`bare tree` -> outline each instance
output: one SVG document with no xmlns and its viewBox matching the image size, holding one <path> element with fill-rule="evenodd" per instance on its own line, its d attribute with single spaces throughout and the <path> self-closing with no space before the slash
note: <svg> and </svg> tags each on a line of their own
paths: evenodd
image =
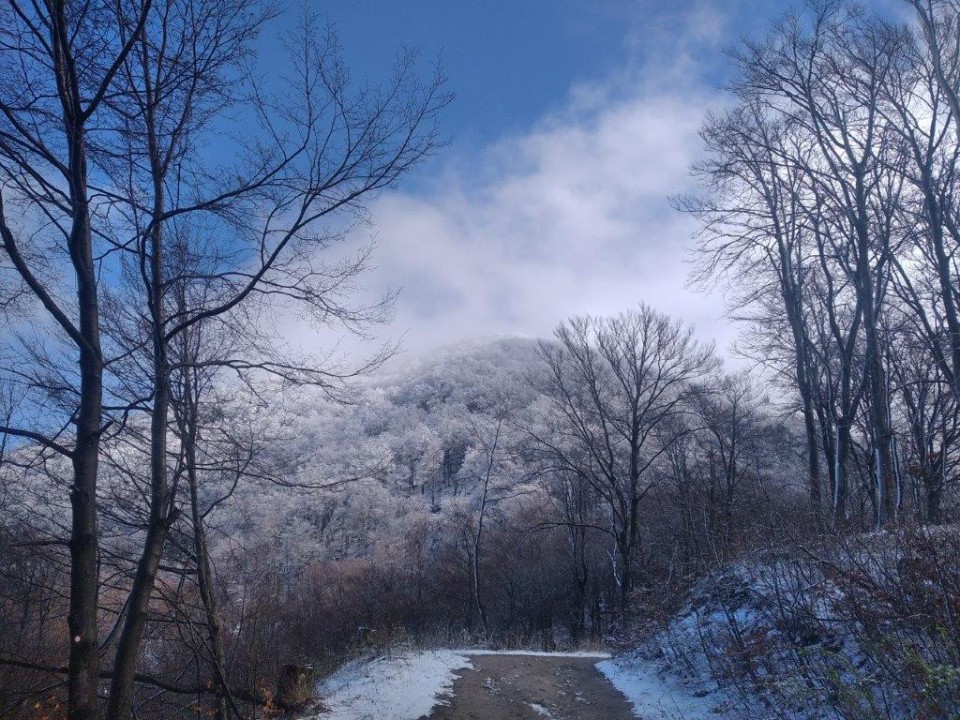
<svg viewBox="0 0 960 720">
<path fill-rule="evenodd" d="M 694 168 L 712 192 L 708 199 L 681 198 L 676 205 L 701 219 L 697 280 L 706 283 L 736 275 L 738 281 L 730 304 L 737 318 L 757 326 L 762 339 L 758 354 L 766 366 L 787 376 L 788 384 L 798 391 L 806 436 L 810 503 L 816 517 L 822 510 L 822 480 L 816 409 L 816 361 L 810 325 L 810 282 L 817 251 L 809 219 L 813 209 L 807 181 L 809 145 L 788 123 L 770 116 L 762 104 L 746 97 L 742 104 L 724 115 L 709 118 L 701 133 L 710 156 Z M 780 358 L 787 358 L 787 368 L 778 365 Z M 783 338 L 793 341 L 785 346 Z"/>
<path fill-rule="evenodd" d="M 955 2 L 923 2 L 918 0 L 910 2 L 916 9 L 920 27 L 919 37 L 904 47 L 905 61 L 888 77 L 884 87 L 890 124 L 902 140 L 903 158 L 898 169 L 914 193 L 901 204 L 907 241 L 918 251 L 916 258 L 907 255 L 894 257 L 896 288 L 900 297 L 910 308 L 925 332 L 930 352 L 939 364 L 939 370 L 960 394 L 960 269 L 956 258 L 960 241 L 960 206 L 956 197 L 960 181 L 957 167 L 960 156 L 960 101 L 957 87 L 960 80 L 960 52 L 957 41 L 957 28 L 960 23 L 960 6 Z M 941 322 L 946 326 L 946 334 L 940 331 Z"/>
<path fill-rule="evenodd" d="M 613 536 L 618 557 L 616 563 L 622 612 L 628 613 L 630 595 L 634 587 L 634 565 L 641 529 L 640 502 L 657 481 L 651 469 L 677 438 L 666 432 L 669 418 L 678 413 L 692 383 L 716 368 L 712 350 L 693 339 L 692 330 L 642 304 L 639 309 L 608 318 L 578 317 L 560 325 L 555 332 L 556 342 L 540 344 L 540 354 L 546 370 L 539 389 L 548 397 L 557 417 L 552 434 L 538 433 L 534 436 L 557 471 L 574 473 L 588 483 L 601 498 L 610 515 L 608 533 Z"/>
<path fill-rule="evenodd" d="M 571 617 L 571 633 L 574 644 L 580 643 L 586 637 L 588 594 L 591 578 L 590 552 L 593 546 L 592 540 L 599 522 L 597 496 L 588 482 L 580 474 L 561 470 L 547 472 L 544 477 L 549 497 L 554 507 L 558 520 L 546 524 L 547 528 L 560 527 L 566 536 L 571 571 L 572 595 L 570 599 Z M 593 633 L 599 632 L 598 626 L 594 625 Z"/>
<path fill-rule="evenodd" d="M 789 15 L 764 42 L 750 44 L 736 55 L 741 72 L 734 88 L 745 101 L 787 124 L 803 139 L 804 155 L 792 154 L 788 164 L 801 170 L 806 194 L 814 199 L 805 222 L 826 245 L 825 279 L 833 283 L 839 273 L 856 295 L 856 317 L 862 318 L 867 406 L 878 500 L 877 521 L 880 526 L 895 522 L 898 504 L 887 382 L 881 337 L 882 308 L 889 283 L 891 259 L 898 250 L 897 213 L 903 187 L 902 175 L 897 171 L 898 145 L 884 111 L 884 86 L 896 71 L 908 39 L 902 30 L 840 3 L 817 3 L 806 16 Z"/>
<path fill-rule="evenodd" d="M 133 236 L 122 247 L 130 247 L 141 278 L 147 313 L 135 318 L 137 327 L 148 327 L 151 349 L 151 517 L 118 645 L 108 715 L 118 720 L 128 712 L 138 650 L 167 533 L 178 512 L 167 466 L 170 389 L 169 345 L 195 325 L 239 312 L 241 303 L 278 297 L 297 303 L 324 321 L 359 322 L 365 314 L 338 304 L 342 284 L 361 268 L 365 256 L 340 268 L 320 263 L 315 254 L 338 238 L 323 224 L 328 216 L 342 210 L 359 210 L 361 198 L 389 185 L 436 146 L 430 119 L 447 100 L 439 93 L 440 79 L 422 87 L 416 82 L 411 59 L 400 65 L 392 86 L 385 92 L 364 91 L 352 96 L 333 36 L 318 36 L 310 18 L 305 20 L 293 60 L 294 77 L 285 106 L 266 96 L 225 96 L 221 66 L 232 67 L 263 21 L 245 3 L 213 0 L 207 5 L 182 7 L 176 1 L 149 26 L 137 57 L 125 65 L 125 101 L 143 109 L 143 127 L 129 129 L 130 121 L 121 114 L 136 159 L 138 150 L 148 161 L 144 173 L 136 163 L 123 169 L 130 182 L 125 195 L 138 201 L 126 205 Z M 244 99 L 255 111 L 261 126 L 260 141 L 244 168 L 232 173 L 240 182 L 206 191 L 210 162 L 196 145 L 214 116 L 208 108 Z M 233 362 L 328 383 L 335 374 L 310 365 L 278 367 L 246 354 Z M 174 242 L 183 244 L 177 252 L 202 259 L 173 275 L 165 258 Z M 176 283 L 202 287 L 203 293 L 184 292 L 186 302 L 172 310 L 166 291 Z M 238 235 L 251 244 L 244 253 L 230 253 Z M 141 196 L 153 197 L 143 212 Z M 237 20 L 223 29 L 224 18 Z"/>
<path fill-rule="evenodd" d="M 100 159 L 91 147 L 91 131 L 101 119 L 106 97 L 113 92 L 118 73 L 139 40 L 151 7 L 150 1 L 117 3 L 92 0 L 77 5 L 60 0 L 39 4 L 10 0 L 0 11 L 0 230 L 4 264 L 12 269 L 43 317 L 66 342 L 75 365 L 69 386 L 48 387 L 31 381 L 28 373 L 12 373 L 36 395 L 30 401 L 43 408 L 45 391 L 65 399 L 62 414 L 38 425 L 8 424 L 0 428 L 3 433 L 29 439 L 71 460 L 73 476 L 70 492 L 72 518 L 70 542 L 71 568 L 69 621 L 68 714 L 73 720 L 95 717 L 99 678 L 97 481 L 100 441 L 103 431 L 104 355 L 101 343 L 99 264 L 104 258 L 97 248 L 98 231 L 95 224 L 100 196 L 92 187 L 91 178 Z M 14 223 L 8 215 L 15 206 L 26 222 Z"/>
<path fill-rule="evenodd" d="M 908 314 L 900 327 L 890 334 L 893 339 L 890 357 L 891 376 L 896 394 L 895 414 L 902 429 L 900 433 L 906 477 L 913 482 L 918 515 L 922 520 L 934 524 L 942 523 L 942 504 L 945 492 L 955 481 L 960 462 L 957 445 L 960 440 L 960 406 L 952 389 L 952 379 L 943 375 L 941 361 L 928 354 L 924 328 L 916 328 L 909 320 L 913 318 Z"/>
<path fill-rule="evenodd" d="M 484 437 L 481 433 L 477 433 L 485 458 L 481 469 L 479 506 L 477 512 L 476 525 L 470 554 L 471 562 L 471 592 L 476 615 L 485 636 L 489 634 L 489 624 L 481 593 L 480 563 L 481 545 L 483 538 L 484 524 L 489 507 L 495 500 L 491 494 L 491 481 L 498 459 L 497 454 L 500 443 L 503 418 L 499 417 L 491 439 Z"/>
<path fill-rule="evenodd" d="M 766 430 L 761 421 L 760 408 L 768 402 L 759 394 L 747 375 L 741 373 L 722 377 L 714 387 L 704 386 L 691 396 L 695 426 L 699 431 L 696 435 L 706 467 L 712 514 L 714 506 L 720 513 L 719 532 L 720 548 L 724 553 L 730 549 L 735 530 L 734 512 L 739 493 L 747 478 L 755 475 L 756 459 Z"/>
</svg>

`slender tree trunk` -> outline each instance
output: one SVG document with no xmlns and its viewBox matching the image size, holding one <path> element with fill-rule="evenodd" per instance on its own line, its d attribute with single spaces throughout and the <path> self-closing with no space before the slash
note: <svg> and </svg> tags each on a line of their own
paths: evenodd
<svg viewBox="0 0 960 720">
<path fill-rule="evenodd" d="M 795 375 L 802 405 L 807 448 L 808 477 L 811 511 L 819 523 L 823 509 L 822 489 L 815 417 L 813 407 L 813 396 L 809 372 L 807 350 L 809 337 L 803 321 L 801 291 L 794 277 L 794 264 L 789 250 L 783 241 L 778 241 L 781 269 L 781 292 L 792 334 L 796 358 Z"/>
<path fill-rule="evenodd" d="M 480 589 L 480 577 L 478 553 L 479 545 L 475 543 L 471 560 L 471 589 L 472 593 L 474 610 L 485 637 L 488 633 L 488 626 L 486 613 L 482 601 Z M 479 532 L 476 538 L 479 539 Z"/>
<path fill-rule="evenodd" d="M 942 521 L 941 512 L 942 486 L 939 482 L 935 481 L 928 481 L 926 485 L 926 518 L 927 522 L 934 525 L 938 525 Z"/>
<path fill-rule="evenodd" d="M 622 566 L 620 577 L 620 597 L 619 597 L 621 613 L 624 619 L 629 621 L 631 615 L 630 610 L 630 597 L 632 593 L 633 587 L 632 554 L 632 542 L 629 537 L 625 537 L 626 530 L 618 541 L 620 558 Z"/>
<path fill-rule="evenodd" d="M 888 408 L 886 378 L 882 355 L 876 290 L 874 285 L 876 272 L 870 260 L 870 234 L 865 183 L 861 165 L 854 178 L 856 203 L 854 228 L 856 236 L 856 270 L 853 277 L 863 314 L 864 328 L 866 344 L 865 355 L 869 400 L 869 418 L 874 439 L 874 444 L 877 502 L 877 526 L 885 527 L 896 523 L 897 514 L 895 481 L 891 453 L 892 433 L 889 426 L 887 412 Z"/>
<path fill-rule="evenodd" d="M 79 333 L 80 398 L 76 418 L 76 443 L 72 458 L 74 478 L 70 496 L 72 521 L 69 546 L 71 559 L 70 602 L 68 617 L 70 648 L 68 667 L 68 715 L 71 720 L 91 720 L 96 717 L 97 691 L 99 683 L 98 610 L 99 606 L 97 484 L 102 425 L 103 361 L 100 340 L 100 317 L 87 186 L 87 167 L 84 123 L 80 93 L 75 80 L 65 1 L 50 2 L 51 45 L 64 119 L 68 151 L 69 185 L 72 220 L 68 246 L 77 286 Z"/>
<path fill-rule="evenodd" d="M 725 554 L 729 553 L 732 545 L 733 529 L 733 508 L 736 473 L 735 465 L 732 465 L 727 474 L 726 486 L 723 498 L 724 527 L 723 534 L 723 549 Z"/>
<path fill-rule="evenodd" d="M 897 523 L 897 495 L 891 448 L 892 433 L 889 426 L 887 411 L 888 404 L 887 399 L 886 374 L 883 365 L 872 291 L 867 298 L 864 311 L 868 381 L 869 403 L 869 417 L 873 432 L 877 501 L 877 527 L 886 527 Z"/>
<path fill-rule="evenodd" d="M 630 596 L 634 588 L 634 581 L 632 563 L 633 551 L 639 536 L 639 509 L 640 499 L 638 492 L 640 478 L 639 465 L 639 424 L 635 415 L 633 422 L 631 438 L 630 478 L 631 480 L 629 513 L 624 535 L 622 555 L 623 567 L 621 578 L 621 602 L 624 619 L 631 619 Z"/>
<path fill-rule="evenodd" d="M 952 277 L 950 259 L 944 240 L 944 226 L 940 204 L 935 191 L 928 167 L 924 167 L 922 178 L 926 213 L 928 217 L 928 230 L 934 256 L 937 278 L 939 284 L 944 316 L 949 337 L 951 364 L 941 363 L 945 376 L 950 379 L 956 397 L 960 400 L 960 315 L 957 305 L 959 291 L 955 286 L 956 280 Z M 954 123 L 960 123 L 960 118 L 954 118 Z M 932 342 L 939 342 L 939 338 L 933 337 Z M 938 349 L 937 356 L 942 356 Z"/>
<path fill-rule="evenodd" d="M 490 447 L 484 476 L 477 528 L 474 538 L 471 567 L 471 577 L 472 591 L 475 610 L 485 636 L 489 633 L 487 617 L 481 596 L 480 583 L 480 552 L 485 516 L 489 495 L 489 485 L 491 480 L 502 424 L 502 419 L 497 425 L 493 441 Z"/>
<path fill-rule="evenodd" d="M 815 409 L 821 447 L 824 455 L 827 472 L 827 478 L 829 485 L 829 516 L 832 521 L 835 503 L 837 483 L 836 478 L 836 455 L 837 435 L 832 413 L 829 407 L 825 407 L 822 403 L 818 403 Z"/>
<path fill-rule="evenodd" d="M 80 236 L 75 243 L 86 248 L 84 264 L 90 271 L 79 274 L 80 330 L 90 347 L 80 347 L 80 401 L 77 417 L 77 438 L 72 460 L 74 479 L 70 495 L 72 522 L 69 545 L 71 561 L 69 620 L 70 648 L 68 666 L 68 714 L 71 720 L 91 720 L 96 717 L 97 690 L 99 685 L 98 620 L 99 593 L 97 484 L 102 416 L 102 376 L 103 368 L 99 342 L 99 314 L 92 259 L 90 252 L 90 226 L 81 221 L 74 224 L 74 235 Z"/>
<path fill-rule="evenodd" d="M 816 419 L 809 397 L 803 401 L 803 413 L 806 443 L 807 447 L 807 460 L 811 510 L 816 521 L 820 522 L 823 512 L 822 485 L 817 437 Z"/>
<path fill-rule="evenodd" d="M 146 117 L 154 196 L 154 203 L 149 241 L 141 251 L 149 254 L 149 278 L 144 278 L 151 317 L 153 348 L 153 403 L 151 419 L 150 468 L 151 494 L 148 527 L 142 554 L 137 567 L 129 600 L 127 617 L 119 639 L 107 713 L 108 720 L 125 720 L 130 714 L 133 685 L 140 647 L 148 618 L 149 606 L 169 530 L 176 516 L 167 473 L 167 444 L 170 402 L 170 373 L 166 332 L 164 264 L 165 260 L 162 216 L 164 205 L 163 172 L 156 138 L 153 114 L 154 102 L 148 81 L 146 93 L 147 102 Z M 149 67 L 144 56 L 144 66 Z"/>
<path fill-rule="evenodd" d="M 230 706 L 236 710 L 226 677 L 226 662 L 218 603 L 214 586 L 212 565 L 210 559 L 204 516 L 200 503 L 197 452 L 200 431 L 199 408 L 200 389 L 194 381 L 194 371 L 188 364 L 196 359 L 196 353 L 192 351 L 190 333 L 185 331 L 182 338 L 182 359 L 187 365 L 182 372 L 182 401 L 179 414 L 180 424 L 180 438 L 190 499 L 190 514 L 193 531 L 193 544 L 199 591 L 205 615 L 209 643 L 214 665 L 214 690 L 216 697 L 215 720 L 227 720 Z M 184 312 L 185 300 L 181 294 L 178 298 L 178 310 Z"/>
<path fill-rule="evenodd" d="M 585 553 L 585 540 L 583 528 L 573 528 L 572 532 L 576 534 L 574 541 L 574 563 L 575 567 L 573 629 L 572 633 L 574 645 L 579 645 L 582 641 L 586 631 L 586 595 L 588 574 Z"/>
<path fill-rule="evenodd" d="M 851 444 L 851 432 L 849 422 L 845 421 L 837 422 L 836 429 L 835 454 L 834 461 L 834 475 L 835 481 L 833 505 L 833 526 L 838 529 L 843 527 L 847 520 L 847 502 L 849 493 L 848 474 L 848 461 Z"/>
<path fill-rule="evenodd" d="M 147 532 L 141 557 L 137 567 L 128 604 L 127 616 L 119 639 L 107 712 L 107 720 L 126 720 L 130 714 L 132 691 L 140 647 L 148 618 L 149 606 L 169 529 L 175 518 L 168 486 L 167 469 L 167 440 L 169 401 L 169 375 L 165 343 L 160 332 L 154 344 L 154 399 L 151 423 L 151 457 L 150 461 L 151 489 L 150 511 Z"/>
<path fill-rule="evenodd" d="M 215 719 L 220 720 L 228 720 L 228 685 L 226 677 L 226 657 L 224 649 L 218 605 L 213 583 L 213 576 L 206 536 L 205 524 L 200 509 L 196 468 L 196 425 L 195 420 L 188 427 L 185 448 L 187 476 L 190 491 L 191 511 L 199 590 L 205 613 L 208 635 L 213 656 L 215 676 L 214 685 L 217 701 Z M 186 393 L 191 392 L 188 384 Z M 193 412 L 193 407 L 187 412 Z"/>
</svg>

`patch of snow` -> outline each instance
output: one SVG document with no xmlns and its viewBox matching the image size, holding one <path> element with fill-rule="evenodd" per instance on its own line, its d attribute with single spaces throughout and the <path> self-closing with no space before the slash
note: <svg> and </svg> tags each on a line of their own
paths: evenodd
<svg viewBox="0 0 960 720">
<path fill-rule="evenodd" d="M 595 665 L 606 677 L 632 704 L 635 716 L 639 718 L 662 718 L 666 720 L 716 720 L 723 717 L 722 712 L 708 696 L 698 697 L 699 693 L 659 674 L 654 664 L 639 657 L 626 656 L 611 660 L 601 661 Z"/>
<path fill-rule="evenodd" d="M 326 711 L 314 716 L 316 720 L 415 720 L 429 715 L 435 706 L 445 704 L 444 696 L 449 695 L 456 677 L 455 671 L 473 668 L 465 653 L 445 650 L 418 652 L 397 656 L 392 659 L 378 658 L 372 661 L 358 660 L 347 663 L 318 685 L 317 690 Z"/>
<path fill-rule="evenodd" d="M 591 651 L 557 652 L 522 650 L 499 650 L 477 649 L 463 649 L 456 651 L 462 654 L 470 656 L 498 655 L 517 656 L 571 658 L 602 659 L 608 659 L 612 657 L 610 653 Z"/>
<path fill-rule="evenodd" d="M 536 703 L 527 703 L 532 709 L 540 715 L 549 718 L 554 718 L 551 712 L 545 707 Z"/>
</svg>

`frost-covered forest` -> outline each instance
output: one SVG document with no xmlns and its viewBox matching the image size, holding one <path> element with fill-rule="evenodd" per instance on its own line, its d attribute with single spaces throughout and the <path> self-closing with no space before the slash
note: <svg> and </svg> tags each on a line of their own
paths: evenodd
<svg viewBox="0 0 960 720">
<path fill-rule="evenodd" d="M 438 123 L 452 99 L 443 71 L 404 53 L 380 86 L 353 80 L 334 31 L 307 13 L 285 31 L 283 68 L 266 83 L 257 45 L 274 21 L 274 10 L 253 0 L 6 1 L 0 16 L 0 718 L 256 718 L 304 712 L 315 683 L 357 656 L 423 649 L 611 650 L 628 698 L 631 673 L 653 672 L 702 687 L 723 717 L 947 719 L 960 713 L 960 7 L 958 0 L 903 0 L 892 13 L 839 1 L 806 3 L 733 51 L 726 105 L 703 118 L 696 193 L 672 197 L 673 211 L 695 219 L 693 288 L 721 292 L 741 333 L 733 348 L 716 347 L 637 286 L 635 303 L 617 313 L 556 318 L 552 335 L 479 338 L 418 355 L 387 342 L 373 352 L 310 354 L 282 335 L 283 319 L 295 316 L 325 331 L 378 335 L 395 298 L 360 292 L 377 248 L 349 243 L 353 228 L 377 220 L 371 204 L 444 147 Z"/>
</svg>

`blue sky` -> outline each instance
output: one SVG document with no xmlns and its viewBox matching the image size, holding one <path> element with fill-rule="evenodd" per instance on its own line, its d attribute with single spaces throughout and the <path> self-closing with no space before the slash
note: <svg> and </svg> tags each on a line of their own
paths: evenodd
<svg viewBox="0 0 960 720">
<path fill-rule="evenodd" d="M 658 3 L 603 0 L 529 0 L 518 2 L 476 2 L 452 0 L 374 0 L 357 3 L 335 2 L 321 6 L 337 29 L 357 74 L 377 74 L 401 46 L 417 46 L 426 58 L 442 57 L 457 99 L 443 119 L 456 143 L 487 142 L 506 132 L 521 132 L 546 112 L 561 105 L 572 85 L 600 78 L 617 71 L 628 61 L 630 38 L 644 18 L 663 18 L 676 12 L 658 9 Z"/>
<path fill-rule="evenodd" d="M 442 120 L 455 145 L 468 146 L 493 141 L 505 133 L 521 133 L 548 112 L 562 107 L 572 87 L 614 75 L 652 53 L 670 52 L 669 34 L 693 15 L 714 14 L 738 32 L 752 32 L 782 7 L 782 3 L 734 1 L 715 4 L 688 1 L 624 0 L 366 0 L 317 3 L 321 15 L 327 17 L 340 35 L 351 67 L 359 77 L 378 77 L 402 47 L 417 47 L 426 59 L 441 57 L 457 99 Z M 726 65 L 717 58 L 716 46 L 695 49 L 704 63 L 704 74 L 719 83 L 724 76 Z"/>
<path fill-rule="evenodd" d="M 700 336 L 726 349 L 737 332 L 725 319 L 722 295 L 696 292 L 687 287 L 693 222 L 670 209 L 669 197 L 697 189 L 688 167 L 700 156 L 699 128 L 706 112 L 731 102 L 722 86 L 732 70 L 724 52 L 744 37 L 758 37 L 790 4 L 752 0 L 703 0 L 672 2 L 609 0 L 344 0 L 312 5 L 336 27 L 355 78 L 382 79 L 399 49 L 416 46 L 427 61 L 441 56 L 456 100 L 441 118 L 441 129 L 451 144 L 398 188 L 382 195 L 370 207 L 373 225 L 356 229 L 353 242 L 376 241 L 375 269 L 364 279 L 364 292 L 372 295 L 400 288 L 395 321 L 380 337 L 404 336 L 404 346 L 412 356 L 458 341 L 504 335 L 543 336 L 570 314 L 611 314 L 643 301 L 696 325 Z M 317 335 L 290 318 L 284 332 L 313 347 L 331 343 L 331 335 Z M 897 11 L 906 12 L 901 0 L 873 0 Z"/>
</svg>

